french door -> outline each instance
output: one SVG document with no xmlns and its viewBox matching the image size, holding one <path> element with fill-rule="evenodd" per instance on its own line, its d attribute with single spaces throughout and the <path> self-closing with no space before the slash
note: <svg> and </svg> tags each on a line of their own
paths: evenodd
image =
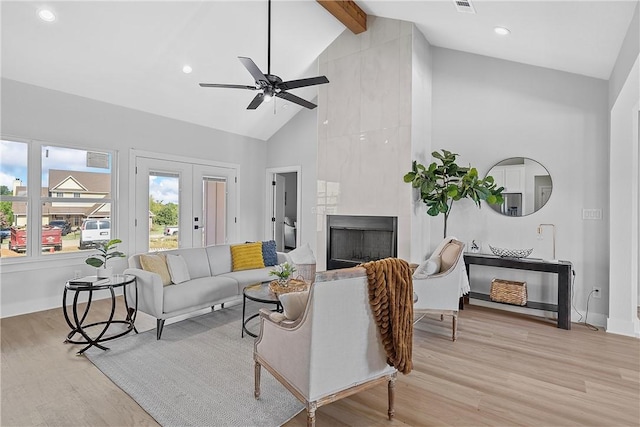
<svg viewBox="0 0 640 427">
<path fill-rule="evenodd" d="M 170 160 L 138 155 L 135 159 L 135 251 L 140 252 L 204 246 L 234 241 L 235 235 L 237 193 L 236 184 L 237 168 L 200 163 L 199 159 L 193 162 Z"/>
</svg>

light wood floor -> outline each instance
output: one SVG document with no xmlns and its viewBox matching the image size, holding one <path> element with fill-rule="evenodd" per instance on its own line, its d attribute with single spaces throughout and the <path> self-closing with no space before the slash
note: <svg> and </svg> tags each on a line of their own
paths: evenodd
<svg viewBox="0 0 640 427">
<path fill-rule="evenodd" d="M 459 316 L 458 342 L 450 341 L 450 321 L 440 322 L 438 318 L 425 318 L 416 325 L 414 336 L 413 372 L 407 376 L 399 375 L 396 391 L 396 418 L 392 423 L 386 420 L 386 386 L 380 386 L 319 409 L 317 413 L 317 425 L 374 426 L 478 426 L 483 425 L 506 426 L 640 426 L 640 340 L 593 331 L 582 325 L 574 324 L 571 331 L 561 330 L 548 320 L 469 305 Z M 127 395 L 114 385 L 84 357 L 74 356 L 78 346 L 62 344 L 68 330 L 61 309 L 1 319 L 1 426 L 135 426 L 157 425 L 154 420 Z M 137 324 L 139 331 L 155 327 L 155 320 L 140 314 Z M 305 426 L 306 416 L 302 412 L 286 426 Z M 100 309 L 107 311 L 106 304 L 99 302 Z"/>
</svg>

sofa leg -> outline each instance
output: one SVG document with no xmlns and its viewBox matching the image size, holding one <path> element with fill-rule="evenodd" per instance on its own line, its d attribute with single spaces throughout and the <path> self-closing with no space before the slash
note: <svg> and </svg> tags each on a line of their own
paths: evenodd
<svg viewBox="0 0 640 427">
<path fill-rule="evenodd" d="M 160 340 L 164 324 L 165 320 L 163 319 L 157 319 L 157 340 Z"/>
</svg>

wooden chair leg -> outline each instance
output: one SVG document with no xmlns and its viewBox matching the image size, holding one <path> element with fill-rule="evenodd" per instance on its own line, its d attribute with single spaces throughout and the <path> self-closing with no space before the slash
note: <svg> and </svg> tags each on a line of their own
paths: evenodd
<svg viewBox="0 0 640 427">
<path fill-rule="evenodd" d="M 255 399 L 258 399 L 260 396 L 260 383 L 261 371 L 261 367 L 260 363 L 256 361 L 254 367 L 254 378 L 255 376 L 254 395 Z"/>
<path fill-rule="evenodd" d="M 452 341 L 456 341 L 457 337 L 457 319 L 458 313 L 456 312 L 453 313 L 452 328 L 453 332 L 452 333 Z"/>
<path fill-rule="evenodd" d="M 394 410 L 395 402 L 395 393 L 396 377 L 396 373 L 388 380 L 388 416 L 389 420 L 392 420 L 395 414 L 395 408 Z"/>
<path fill-rule="evenodd" d="M 315 412 L 316 414 L 317 404 L 314 402 L 309 402 L 307 405 L 307 427 L 315 427 Z"/>
</svg>

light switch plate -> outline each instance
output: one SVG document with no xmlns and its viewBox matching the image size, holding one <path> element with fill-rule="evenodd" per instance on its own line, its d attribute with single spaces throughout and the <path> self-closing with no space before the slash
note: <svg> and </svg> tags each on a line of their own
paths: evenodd
<svg viewBox="0 0 640 427">
<path fill-rule="evenodd" d="M 582 212 L 582 219 L 585 220 L 602 220 L 602 209 L 583 209 Z"/>
</svg>

